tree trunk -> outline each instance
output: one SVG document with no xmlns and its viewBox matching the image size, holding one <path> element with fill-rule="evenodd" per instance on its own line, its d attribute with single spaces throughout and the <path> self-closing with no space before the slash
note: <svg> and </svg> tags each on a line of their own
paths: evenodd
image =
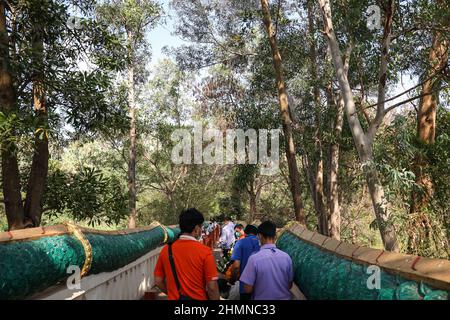
<svg viewBox="0 0 450 320">
<path fill-rule="evenodd" d="M 302 166 L 304 170 L 305 176 L 308 182 L 310 189 L 311 196 L 313 201 L 313 204 L 316 209 L 317 206 L 316 201 L 316 194 L 315 189 L 316 191 L 315 182 L 315 178 L 314 171 L 312 167 L 311 162 L 308 156 L 306 154 L 301 157 L 302 161 Z"/>
<path fill-rule="evenodd" d="M 257 208 L 256 199 L 256 195 L 250 192 L 249 193 L 249 207 L 250 205 L 249 212 L 249 223 L 251 224 L 254 220 L 257 215 Z"/>
<path fill-rule="evenodd" d="M 329 196 L 330 216 L 330 237 L 340 240 L 340 228 L 341 220 L 339 198 L 339 185 L 338 181 L 339 161 L 339 142 L 342 132 L 344 113 L 344 101 L 340 95 L 338 101 L 329 100 L 336 108 L 336 114 L 333 126 L 333 139 L 330 145 L 330 153 L 329 184 L 330 192 Z M 332 91 L 328 94 L 332 95 Z"/>
<path fill-rule="evenodd" d="M 313 93 L 315 120 L 315 156 L 314 160 L 315 164 L 314 173 L 314 180 L 315 206 L 318 223 L 318 232 L 324 235 L 329 235 L 328 216 L 325 209 L 324 182 L 324 167 L 322 146 L 321 125 L 321 104 L 320 97 L 319 82 L 316 65 L 317 65 L 317 55 L 314 36 L 314 18 L 313 5 L 312 1 L 308 1 L 307 10 L 308 8 L 308 22 L 309 44 L 310 71 L 313 82 Z"/>
<path fill-rule="evenodd" d="M 448 59 L 449 41 L 440 31 L 433 34 L 432 45 L 429 54 L 429 62 L 430 68 L 427 73 L 427 78 L 422 87 L 422 92 L 425 96 L 420 100 L 417 121 L 417 138 L 419 142 L 425 145 L 434 144 L 435 140 L 436 122 L 436 114 L 438 102 L 439 92 L 432 93 L 440 83 L 436 78 L 437 73 L 444 67 Z M 432 192 L 432 181 L 423 172 L 422 168 L 426 164 L 426 160 L 417 156 L 416 163 L 416 182 L 423 187 L 424 191 L 423 196 L 414 191 L 411 208 L 411 212 L 419 212 L 428 202 Z"/>
<path fill-rule="evenodd" d="M 386 87 L 387 79 L 388 57 L 391 38 L 393 20 L 395 5 L 393 0 L 388 0 L 385 9 L 385 18 L 381 49 L 379 77 L 377 104 L 377 109 L 375 118 L 370 125 L 367 133 L 365 137 L 368 142 L 366 152 L 367 160 L 362 162 L 368 164 L 365 168 L 366 178 L 373 205 L 375 210 L 378 226 L 382 235 L 383 244 L 387 250 L 395 251 L 399 251 L 399 245 L 396 239 L 396 233 L 394 227 L 390 221 L 390 215 L 388 209 L 388 204 L 384 194 L 384 190 L 379 179 L 377 170 L 373 161 L 373 144 L 376 132 L 381 124 L 385 114 Z"/>
<path fill-rule="evenodd" d="M 351 230 L 351 243 L 353 244 L 357 244 L 357 240 L 356 225 L 352 223 Z"/>
<path fill-rule="evenodd" d="M 385 249 L 391 251 L 399 252 L 399 247 L 396 238 L 395 230 L 389 219 L 390 217 L 388 210 L 388 204 L 384 194 L 384 189 L 380 182 L 377 171 L 373 162 L 372 154 L 368 154 L 364 154 L 366 160 L 362 161 L 364 167 L 363 169 L 367 183 L 373 206 L 375 211 L 377 222 Z"/>
<path fill-rule="evenodd" d="M 317 211 L 319 223 L 320 229 L 319 227 L 319 232 L 324 235 L 329 236 L 329 228 L 328 215 L 326 211 L 324 200 L 325 199 L 324 192 L 324 180 L 323 182 L 324 174 L 324 169 L 323 164 L 322 151 L 320 151 L 320 159 L 318 160 L 316 172 L 315 177 L 315 190 L 317 202 Z M 321 145 L 319 148 L 322 149 Z"/>
<path fill-rule="evenodd" d="M 176 204 L 173 198 L 173 192 L 166 192 L 166 197 L 167 195 L 168 200 L 170 203 L 170 205 L 173 211 L 173 216 L 177 216 L 177 211 L 178 213 L 177 209 Z"/>
<path fill-rule="evenodd" d="M 24 214 L 21 194 L 21 190 L 19 172 L 16 150 L 16 146 L 14 142 L 14 132 L 1 132 L 3 138 L 1 142 L 2 171 L 3 191 L 4 201 L 9 230 L 20 229 L 24 227 Z M 9 53 L 9 40 L 6 23 L 6 10 L 4 1 L 0 1 L 0 95 L 0 111 L 7 116 L 17 112 L 16 97 L 13 86 L 13 79 L 10 68 Z"/>
<path fill-rule="evenodd" d="M 434 92 L 440 84 L 439 78 L 436 77 L 438 74 L 447 63 L 449 52 L 449 40 L 441 32 L 435 31 L 432 37 L 432 45 L 429 52 L 428 63 L 430 67 L 426 74 L 427 79 L 422 86 L 422 92 L 423 96 L 419 104 L 417 119 L 417 139 L 421 145 L 435 144 L 436 120 L 436 115 L 438 103 L 439 92 Z M 413 253 L 417 252 L 417 248 L 419 243 L 425 240 L 419 235 L 429 233 L 428 230 L 422 230 L 430 225 L 428 217 L 422 212 L 426 208 L 433 193 L 433 182 L 430 176 L 426 174 L 424 169 L 428 164 L 426 157 L 419 153 L 416 157 L 413 168 L 416 176 L 416 183 L 421 186 L 421 190 L 412 190 L 410 212 L 412 215 L 410 229 L 408 237 L 408 252 Z"/>
<path fill-rule="evenodd" d="M 285 139 L 286 156 L 289 170 L 290 186 L 294 204 L 294 208 L 296 220 L 303 224 L 305 224 L 304 210 L 301 196 L 299 180 L 299 174 L 296 162 L 296 151 L 292 131 L 292 120 L 290 116 L 287 92 L 283 73 L 283 69 L 281 57 L 277 44 L 275 29 L 272 23 L 269 9 L 268 0 L 261 0 L 263 17 L 263 21 L 267 31 L 272 53 L 273 62 L 276 75 L 280 110 L 282 118 L 283 131 Z"/>
<path fill-rule="evenodd" d="M 128 68 L 128 79 L 127 83 L 128 89 L 128 104 L 130 120 L 130 126 L 129 137 L 130 141 L 129 152 L 128 175 L 129 203 L 129 215 L 128 228 L 136 228 L 136 140 L 137 142 L 136 131 L 135 94 L 134 81 L 134 58 L 133 35 L 131 32 L 127 32 L 129 47 L 129 58 L 130 60 Z"/>
<path fill-rule="evenodd" d="M 251 224 L 259 214 L 258 209 L 258 204 L 260 197 L 262 189 L 262 185 L 257 185 L 255 189 L 255 183 L 253 180 L 246 189 L 249 196 L 249 214 L 248 223 Z"/>
<path fill-rule="evenodd" d="M 424 82 L 422 89 L 422 94 L 427 94 L 421 99 L 418 112 L 417 138 L 424 144 L 432 144 L 435 142 L 436 122 L 436 115 L 439 93 L 430 94 L 441 83 L 434 77 Z M 447 63 L 449 50 L 449 41 L 441 32 L 435 32 L 433 35 L 432 46 L 429 53 L 429 58 L 430 70 L 428 70 L 428 78 L 435 76 L 445 65 Z"/>
<path fill-rule="evenodd" d="M 43 28 L 41 23 L 35 23 L 35 29 L 33 43 L 33 66 L 34 70 L 33 79 L 33 93 L 34 109 L 36 118 L 35 137 L 35 142 L 34 151 L 28 184 L 27 193 L 24 210 L 26 215 L 32 222 L 35 227 L 40 225 L 42 210 L 42 204 L 48 170 L 49 153 L 48 144 L 48 120 L 45 97 L 45 93 L 43 85 L 44 63 Z"/>
<path fill-rule="evenodd" d="M 318 0 L 322 12 L 324 24 L 324 32 L 329 45 L 337 79 L 340 87 L 344 102 L 344 106 L 348 121 L 363 170 L 370 194 L 382 240 L 386 250 L 394 251 L 398 251 L 399 247 L 396 238 L 395 230 L 389 220 L 389 214 L 383 188 L 380 182 L 376 168 L 373 162 L 373 156 L 372 151 L 374 135 L 379 125 L 380 117 L 378 110 L 377 111 L 376 121 L 372 124 L 369 133 L 365 134 L 358 117 L 350 85 L 344 67 L 342 60 L 338 42 L 333 28 L 330 4 L 329 0 Z"/>
<path fill-rule="evenodd" d="M 316 227 L 318 232 L 325 235 L 328 235 L 328 219 L 327 215 L 322 215 L 319 213 L 320 208 L 318 204 L 318 199 L 317 176 L 316 171 L 318 167 L 314 168 L 315 164 L 311 161 L 307 155 L 302 155 L 302 165 L 309 187 L 314 207 L 317 223 Z M 326 222 L 323 221 L 324 218 L 326 218 Z"/>
</svg>

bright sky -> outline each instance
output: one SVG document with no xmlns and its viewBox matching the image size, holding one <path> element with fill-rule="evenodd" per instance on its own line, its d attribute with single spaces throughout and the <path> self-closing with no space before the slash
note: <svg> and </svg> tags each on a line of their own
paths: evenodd
<svg viewBox="0 0 450 320">
<path fill-rule="evenodd" d="M 175 26 L 174 26 L 176 17 L 173 11 L 169 6 L 169 0 L 160 0 L 163 5 L 165 21 L 165 24 L 160 23 L 152 30 L 148 33 L 146 38 L 151 45 L 152 58 L 149 66 L 150 70 L 161 60 L 165 58 L 170 58 L 162 52 L 165 46 L 169 47 L 177 47 L 183 44 L 187 43 L 174 34 Z M 415 77 L 410 79 L 409 75 L 405 75 L 393 88 L 392 86 L 387 94 L 387 97 L 391 97 L 397 95 L 414 86 L 419 80 Z M 391 101 L 387 102 L 385 106 L 388 107 L 394 104 L 402 101 L 410 97 L 407 93 Z M 85 61 L 80 61 L 79 67 L 83 70 L 86 70 L 90 68 Z M 408 106 L 403 106 L 399 108 L 411 108 L 411 104 Z M 207 71 L 202 69 L 202 73 Z"/>
<path fill-rule="evenodd" d="M 157 61 L 168 57 L 162 52 L 163 46 L 174 47 L 179 46 L 185 42 L 178 37 L 173 35 L 174 29 L 174 14 L 172 10 L 171 11 L 168 4 L 169 0 L 160 1 L 163 5 L 164 10 L 165 14 L 165 24 L 158 24 L 156 28 L 150 31 L 147 36 L 147 39 L 151 45 L 152 51 L 152 57 L 151 66 L 155 65 Z"/>
<path fill-rule="evenodd" d="M 163 4 L 166 24 L 160 24 L 154 29 L 149 32 L 147 37 L 152 49 L 152 59 L 150 65 L 151 68 L 160 60 L 169 57 L 162 52 L 164 46 L 175 47 L 182 45 L 183 43 L 187 43 L 177 36 L 173 34 L 174 30 L 175 16 L 173 11 L 169 6 L 169 0 L 159 1 Z M 388 92 L 387 96 L 389 97 L 397 95 L 414 86 L 417 82 L 417 78 L 410 79 L 409 75 L 405 75 L 397 85 Z M 386 103 L 386 107 L 402 101 L 408 98 L 406 94 L 402 96 Z"/>
</svg>

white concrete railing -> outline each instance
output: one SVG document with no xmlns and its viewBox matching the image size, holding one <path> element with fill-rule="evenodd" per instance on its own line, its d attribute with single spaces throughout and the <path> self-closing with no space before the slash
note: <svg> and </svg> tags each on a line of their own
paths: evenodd
<svg viewBox="0 0 450 320">
<path fill-rule="evenodd" d="M 127 265 L 114 271 L 91 275 L 82 278 L 80 284 L 80 289 L 68 289 L 66 283 L 61 284 L 50 288 L 33 296 L 31 299 L 36 300 L 137 300 L 142 298 L 146 292 L 151 290 L 154 285 L 154 279 L 153 272 L 160 252 L 163 247 L 159 247 Z"/>
</svg>

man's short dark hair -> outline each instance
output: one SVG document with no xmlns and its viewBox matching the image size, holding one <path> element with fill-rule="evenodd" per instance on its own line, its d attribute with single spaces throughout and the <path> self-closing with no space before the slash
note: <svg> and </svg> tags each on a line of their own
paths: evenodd
<svg viewBox="0 0 450 320">
<path fill-rule="evenodd" d="M 251 235 L 249 234 L 256 235 L 257 235 L 258 231 L 258 228 L 256 226 L 252 225 L 247 225 L 244 230 L 244 233 L 247 235 Z"/>
<path fill-rule="evenodd" d="M 276 234 L 276 225 L 270 221 L 266 221 L 262 223 L 261 223 L 258 228 L 258 234 L 260 234 L 266 238 L 274 238 Z"/>
<path fill-rule="evenodd" d="M 224 219 L 224 221 L 232 221 L 232 220 L 229 216 L 225 216 Z"/>
<path fill-rule="evenodd" d="M 236 228 L 240 229 L 244 229 L 244 226 L 241 224 L 236 224 L 235 226 L 235 230 Z"/>
<path fill-rule="evenodd" d="M 179 216 L 179 225 L 181 233 L 192 233 L 192 232 L 197 225 L 202 225 L 204 221 L 204 217 L 203 214 L 196 209 L 194 208 L 188 208 L 190 209 L 183 210 Z"/>
</svg>

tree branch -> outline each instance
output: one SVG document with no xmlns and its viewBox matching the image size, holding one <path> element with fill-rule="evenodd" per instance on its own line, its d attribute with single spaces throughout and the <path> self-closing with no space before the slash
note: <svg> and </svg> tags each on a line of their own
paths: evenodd
<svg viewBox="0 0 450 320">
<path fill-rule="evenodd" d="M 369 126 L 368 131 L 368 135 L 373 137 L 376 131 L 381 124 L 385 113 L 384 111 L 387 79 L 387 74 L 389 51 L 391 38 L 393 18 L 395 6 L 393 0 L 389 0 L 387 5 L 385 9 L 386 14 L 381 48 L 380 66 L 378 87 L 377 108 L 375 117 L 372 122 Z"/>
<path fill-rule="evenodd" d="M 421 94 L 408 99 L 395 104 L 384 110 L 384 114 L 386 114 L 395 108 L 406 103 L 410 102 L 423 97 L 429 95 L 433 94 L 447 88 L 450 88 L 450 85 L 446 85 L 446 86 L 441 87 L 430 92 Z"/>
</svg>

